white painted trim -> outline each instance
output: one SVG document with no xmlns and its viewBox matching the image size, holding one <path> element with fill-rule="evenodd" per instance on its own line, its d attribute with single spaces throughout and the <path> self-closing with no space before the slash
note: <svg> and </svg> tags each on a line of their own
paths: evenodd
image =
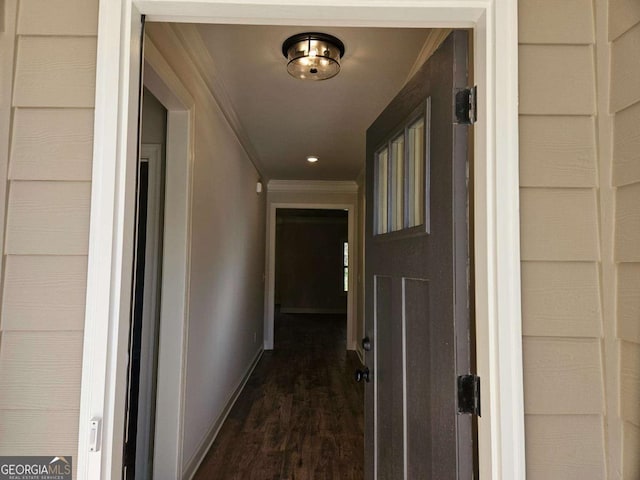
<svg viewBox="0 0 640 480">
<path fill-rule="evenodd" d="M 160 329 L 158 352 L 158 375 L 156 401 L 156 424 L 154 446 L 154 476 L 161 478 L 178 478 L 182 469 L 183 447 L 184 401 L 186 382 L 187 335 L 189 314 L 191 211 L 193 156 L 195 138 L 193 130 L 195 110 L 194 100 L 152 42 L 147 38 L 145 42 L 145 85 L 167 109 L 167 136 L 163 254 L 163 266 Z"/>
<path fill-rule="evenodd" d="M 200 443 L 194 455 L 188 462 L 180 478 L 191 480 L 195 475 L 198 469 L 214 442 L 228 416 L 260 360 L 264 352 L 261 347 L 250 365 L 226 404 L 221 414 L 211 427 Z"/>
<path fill-rule="evenodd" d="M 97 51 L 92 181 L 86 303 L 79 423 L 78 479 L 117 478 L 121 475 L 126 379 L 128 334 L 133 242 L 133 218 L 135 194 L 135 171 L 138 141 L 137 136 L 141 24 L 139 11 L 130 3 L 125 9 L 119 1 L 100 2 Z M 101 437 L 96 451 L 90 452 L 90 422 L 93 418 L 101 420 Z"/>
<path fill-rule="evenodd" d="M 270 180 L 267 185 L 267 192 L 274 192 L 301 193 L 307 193 L 311 192 L 318 193 L 357 193 L 358 189 L 357 183 L 352 181 L 319 181 L 297 180 Z"/>
<path fill-rule="evenodd" d="M 138 21 L 141 12 L 151 21 L 204 22 L 254 24 L 448 28 L 474 27 L 474 71 L 479 93 L 479 121 L 475 127 L 475 222 L 477 365 L 483 384 L 483 415 L 479 421 L 480 476 L 486 479 L 519 480 L 525 478 L 525 460 L 521 330 L 518 164 L 518 87 L 517 0 L 377 0 L 373 8 L 371 0 L 114 0 L 100 2 L 99 21 L 90 240 L 81 401 L 78 468 L 78 478 L 117 478 L 121 461 L 124 391 L 126 330 L 130 292 L 130 261 L 132 196 L 131 165 L 135 156 L 137 99 Z M 93 416 L 103 418 L 102 450 L 88 453 L 88 422 Z"/>
<path fill-rule="evenodd" d="M 356 290 L 357 284 L 357 261 L 355 253 L 357 205 L 357 199 L 354 195 L 353 203 L 330 203 L 328 198 L 326 203 L 296 202 L 281 203 L 268 201 L 267 205 L 268 211 L 267 219 L 266 274 L 267 280 L 265 284 L 264 345 L 264 350 L 272 350 L 274 343 L 275 275 L 276 219 L 276 211 L 281 208 L 292 209 L 307 209 L 346 210 L 348 214 L 348 236 L 347 241 L 349 245 L 349 271 L 354 273 L 349 275 L 349 290 L 347 294 L 347 325 L 346 344 L 348 350 L 356 350 L 357 341 L 354 336 L 356 330 L 355 325 L 357 318 L 357 294 Z"/>
<path fill-rule="evenodd" d="M 260 157 L 234 108 L 225 86 L 218 72 L 218 68 L 211 58 L 208 50 L 194 25 L 174 24 L 171 29 L 188 54 L 195 69 L 199 74 L 207 88 L 216 102 L 247 156 L 263 180 L 269 180 L 262 164 Z"/>
</svg>

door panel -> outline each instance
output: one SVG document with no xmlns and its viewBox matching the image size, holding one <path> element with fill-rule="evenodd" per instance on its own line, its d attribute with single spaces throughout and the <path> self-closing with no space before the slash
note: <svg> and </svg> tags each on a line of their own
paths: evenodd
<svg viewBox="0 0 640 480">
<path fill-rule="evenodd" d="M 437 479 L 473 478 L 474 444 L 471 417 L 457 414 L 457 375 L 470 373 L 469 279 L 467 126 L 455 124 L 455 91 L 467 87 L 468 35 L 466 31 L 454 31 L 389 105 L 367 131 L 367 214 L 365 246 L 366 334 L 372 340 L 373 348 L 365 357 L 372 379 L 365 389 L 366 480 Z"/>
<path fill-rule="evenodd" d="M 376 403 L 378 412 L 389 412 L 394 410 L 394 397 L 398 395 L 393 383 L 394 378 L 392 361 L 394 346 L 391 341 L 375 346 L 380 359 L 377 363 L 377 394 Z M 378 461 L 378 470 L 383 477 L 393 478 L 393 461 L 394 455 L 392 454 L 394 433 L 398 427 L 394 425 L 394 418 L 390 415 L 383 415 L 376 418 L 377 442 L 376 446 Z M 375 306 L 376 318 L 388 318 L 391 314 L 391 298 L 392 294 L 391 287 L 391 277 L 377 276 L 375 280 Z M 393 325 L 389 322 L 382 322 L 377 325 L 376 338 L 393 338 Z"/>
<path fill-rule="evenodd" d="M 423 456 L 431 457 L 431 445 L 432 429 L 431 414 L 425 416 L 425 412 L 431 412 L 431 405 L 429 393 L 430 375 L 425 374 L 431 372 L 431 348 L 425 348 L 431 342 L 429 308 L 430 300 L 430 281 L 414 279 L 403 279 L 403 304 L 405 331 L 406 392 L 407 400 L 406 408 L 407 426 L 407 479 L 428 479 L 430 473 L 426 468 L 430 461 L 419 461 Z"/>
</svg>

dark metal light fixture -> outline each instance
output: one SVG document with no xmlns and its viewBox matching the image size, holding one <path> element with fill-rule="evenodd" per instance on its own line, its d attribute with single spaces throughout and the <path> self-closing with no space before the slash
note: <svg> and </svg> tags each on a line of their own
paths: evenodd
<svg viewBox="0 0 640 480">
<path fill-rule="evenodd" d="M 283 55 L 288 59 L 287 72 L 296 78 L 304 80 L 325 80 L 337 75 L 340 70 L 340 60 L 345 51 L 344 44 L 337 38 L 328 34 L 311 32 L 298 34 L 288 38 L 282 45 Z"/>
</svg>

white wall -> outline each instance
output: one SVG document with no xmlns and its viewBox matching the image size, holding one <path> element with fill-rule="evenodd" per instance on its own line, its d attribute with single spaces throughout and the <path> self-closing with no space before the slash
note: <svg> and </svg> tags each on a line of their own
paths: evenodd
<svg viewBox="0 0 640 480">
<path fill-rule="evenodd" d="M 141 144 L 156 144 L 163 145 L 163 151 L 166 137 L 167 111 L 166 109 L 151 92 L 145 88 L 143 92 L 143 110 L 141 130 Z"/>
<path fill-rule="evenodd" d="M 165 24 L 148 24 L 148 35 L 194 98 L 196 104 L 191 237 L 191 265 L 186 370 L 186 389 L 184 405 L 183 470 L 188 476 L 206 451 L 230 400 L 262 346 L 265 213 L 265 195 L 256 195 L 256 186 L 259 176 L 190 59 L 189 54 L 182 48 L 173 28 Z"/>
</svg>

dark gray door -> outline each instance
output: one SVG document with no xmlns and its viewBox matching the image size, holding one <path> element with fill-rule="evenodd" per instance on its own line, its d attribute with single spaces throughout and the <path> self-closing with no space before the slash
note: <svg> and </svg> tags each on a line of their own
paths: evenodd
<svg viewBox="0 0 640 480">
<path fill-rule="evenodd" d="M 458 414 L 457 395 L 457 376 L 471 371 L 472 332 L 470 328 L 470 293 L 468 170 L 468 125 L 457 125 L 455 114 L 455 93 L 468 86 L 468 32 L 455 30 L 402 90 L 367 131 L 366 316 L 366 333 L 371 345 L 365 357 L 370 376 L 365 391 L 366 479 L 448 480 L 473 478 L 475 460 L 474 419 L 468 414 Z"/>
</svg>

